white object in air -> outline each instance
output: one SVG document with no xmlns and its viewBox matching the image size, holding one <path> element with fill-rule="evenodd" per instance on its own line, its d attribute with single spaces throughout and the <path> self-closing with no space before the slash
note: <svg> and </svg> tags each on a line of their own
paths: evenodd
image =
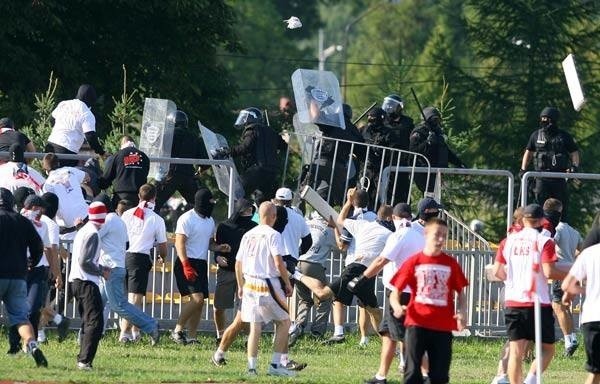
<svg viewBox="0 0 600 384">
<path fill-rule="evenodd" d="M 302 26 L 302 24 L 299 18 L 295 16 L 291 16 L 288 20 L 282 20 L 287 23 L 287 28 L 290 29 L 294 29 L 301 28 Z"/>
<path fill-rule="evenodd" d="M 314 189 L 309 186 L 305 186 L 300 194 L 301 198 L 303 199 L 310 205 L 326 220 L 330 217 L 332 217 L 334 221 L 337 221 L 338 213 L 317 193 Z M 343 228 L 339 228 L 340 230 Z"/>
<path fill-rule="evenodd" d="M 580 111 L 586 101 L 577 72 L 577 71 L 573 54 L 569 54 L 562 62 L 562 66 L 564 71 L 573 106 L 576 111 Z"/>
</svg>

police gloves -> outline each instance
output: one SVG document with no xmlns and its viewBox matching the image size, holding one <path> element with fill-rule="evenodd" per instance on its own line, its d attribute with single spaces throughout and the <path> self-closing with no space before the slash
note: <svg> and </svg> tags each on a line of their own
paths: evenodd
<svg viewBox="0 0 600 384">
<path fill-rule="evenodd" d="M 211 150 L 211 154 L 214 160 L 220 160 L 228 158 L 230 154 L 230 149 L 227 147 L 222 147 L 217 149 Z"/>
</svg>

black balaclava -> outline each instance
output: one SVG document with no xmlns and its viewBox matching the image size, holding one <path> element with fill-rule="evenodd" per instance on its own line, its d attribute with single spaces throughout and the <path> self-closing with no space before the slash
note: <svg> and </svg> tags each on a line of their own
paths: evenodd
<svg viewBox="0 0 600 384">
<path fill-rule="evenodd" d="M 83 84 L 79 87 L 76 98 L 80 100 L 85 103 L 88 107 L 92 107 L 96 102 L 97 98 L 96 92 L 93 86 L 89 84 Z"/>
<path fill-rule="evenodd" d="M 254 207 L 251 201 L 244 198 L 241 198 L 236 201 L 234 209 L 234 213 L 229 217 L 228 222 L 234 222 L 251 221 L 253 215 L 247 216 L 242 216 L 241 213 L 252 207 L 254 213 Z"/>
<path fill-rule="evenodd" d="M 10 211 L 14 211 L 15 201 L 13 194 L 7 189 L 5 188 L 1 188 L 0 186 L 0 209 L 2 209 Z"/>
<path fill-rule="evenodd" d="M 273 229 L 281 233 L 283 232 L 288 222 L 288 215 L 287 210 L 285 207 L 281 206 L 276 206 L 277 217 L 275 222 L 273 225 Z"/>
<path fill-rule="evenodd" d="M 540 118 L 543 117 L 547 117 L 549 120 L 545 122 L 540 121 L 540 127 L 546 132 L 554 132 L 558 127 L 558 120 L 560 116 L 558 109 L 551 107 L 545 107 L 540 114 Z"/>
<path fill-rule="evenodd" d="M 424 116 L 425 121 L 428 127 L 433 131 L 439 133 L 442 131 L 441 126 L 441 115 L 438 109 L 434 107 L 425 107 L 422 112 Z"/>
<path fill-rule="evenodd" d="M 196 191 L 195 197 L 194 208 L 196 212 L 208 218 L 211 216 L 215 203 L 211 201 L 213 198 L 213 196 L 209 189 L 204 188 Z"/>
<path fill-rule="evenodd" d="M 437 212 L 423 212 L 419 214 L 419 219 L 420 219 L 426 222 L 427 221 L 430 219 L 437 217 L 438 217 L 439 213 L 439 211 L 435 211 Z"/>
<path fill-rule="evenodd" d="M 41 196 L 42 200 L 44 201 L 46 205 L 45 210 L 45 215 L 51 219 L 54 219 L 56 215 L 58 208 L 59 202 L 58 197 L 55 193 L 47 192 L 42 195 Z"/>
</svg>

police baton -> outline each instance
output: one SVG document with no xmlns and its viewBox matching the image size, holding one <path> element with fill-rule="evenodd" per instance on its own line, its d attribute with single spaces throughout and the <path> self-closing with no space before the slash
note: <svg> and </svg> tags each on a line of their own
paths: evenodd
<svg viewBox="0 0 600 384">
<path fill-rule="evenodd" d="M 423 121 L 426 121 L 426 117 L 425 117 L 423 109 L 413 88 L 411 87 L 410 86 L 410 90 L 420 111 L 423 118 Z"/>
<path fill-rule="evenodd" d="M 378 102 L 373 102 L 354 122 L 353 120 L 353 123 L 355 126 L 370 110 L 374 108 L 377 103 Z"/>
</svg>

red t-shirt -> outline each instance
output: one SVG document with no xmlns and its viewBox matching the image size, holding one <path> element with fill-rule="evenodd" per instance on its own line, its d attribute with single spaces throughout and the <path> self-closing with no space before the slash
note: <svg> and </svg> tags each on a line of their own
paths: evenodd
<svg viewBox="0 0 600 384">
<path fill-rule="evenodd" d="M 417 326 L 438 331 L 448 331 L 457 330 L 457 325 L 454 316 L 454 291 L 459 292 L 469 284 L 460 266 L 454 258 L 444 253 L 434 256 L 427 256 L 423 252 L 419 252 L 408 259 L 389 282 L 401 292 L 408 285 L 411 289 L 411 299 L 407 308 L 405 326 Z"/>
</svg>

